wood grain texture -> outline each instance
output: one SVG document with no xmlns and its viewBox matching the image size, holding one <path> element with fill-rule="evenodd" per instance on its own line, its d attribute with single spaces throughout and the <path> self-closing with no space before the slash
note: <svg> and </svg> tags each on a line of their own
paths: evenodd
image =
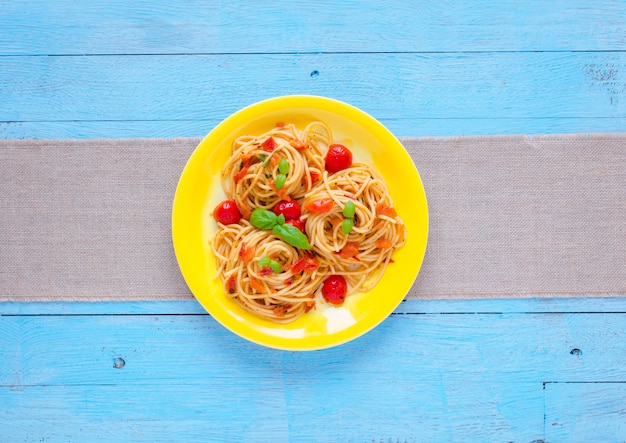
<svg viewBox="0 0 626 443">
<path fill-rule="evenodd" d="M 306 368 L 332 360 L 338 377 L 385 373 L 391 379 L 404 376 L 396 371 L 395 365 L 417 366 L 422 381 L 439 379 L 443 367 L 448 375 L 476 382 L 492 379 L 529 382 L 560 381 L 564 382 L 625 381 L 626 356 L 621 338 L 626 324 L 624 314 L 442 314 L 402 315 L 396 314 L 366 335 L 344 346 L 323 351 L 286 354 Z M 64 316 L 32 316 L 2 317 L 3 331 L 2 348 L 9 355 L 19 355 L 20 363 L 9 371 L 6 366 L 0 375 L 0 385 L 107 384 L 121 382 L 120 374 L 109 370 L 115 356 L 122 356 L 126 362 L 123 381 L 130 384 L 152 383 L 173 381 L 191 383 L 261 364 L 267 364 L 281 354 L 244 341 L 224 328 L 207 315 L 186 316 L 169 315 Z M 158 360 L 164 358 L 171 363 L 165 367 Z M 571 354 L 572 349 L 580 349 L 582 356 Z M 522 341 L 514 338 L 522 333 L 527 337 Z M 600 330 L 596 329 L 599 321 L 605 326 Z M 241 384 L 255 383 L 241 378 Z"/>
<path fill-rule="evenodd" d="M 397 136 L 420 135 L 505 132 L 494 128 L 500 122 L 525 132 L 540 132 L 551 124 L 561 125 L 563 132 L 582 131 L 580 124 L 592 132 L 626 129 L 626 100 L 622 99 L 626 82 L 626 53 L 499 53 L 477 54 L 335 54 L 264 55 L 261 67 L 257 55 L 38 57 L 0 57 L 0 92 L 3 98 L 0 134 L 17 138 L 36 138 L 98 136 L 115 138 L 123 134 L 138 135 L 158 125 L 161 136 L 204 135 L 218 122 L 240 108 L 265 98 L 289 94 L 307 94 L 328 96 L 351 103 L 384 122 Z M 195 134 L 178 133 L 177 126 L 198 128 Z M 54 132 L 62 125 L 75 130 L 69 133 Z M 591 128 L 591 123 L 598 123 L 598 129 Z M 152 138 L 156 133 L 143 133 Z"/>
<path fill-rule="evenodd" d="M 552 442 L 581 441 L 621 442 L 625 441 L 626 429 L 626 382 L 618 383 L 595 382 L 593 383 L 546 383 L 544 388 L 545 392 L 546 414 L 546 441 Z"/>
<path fill-rule="evenodd" d="M 543 439 L 545 382 L 564 381 L 584 382 L 601 378 L 618 382 L 626 380 L 625 314 L 545 314 L 395 314 L 366 336 L 340 347 L 317 352 L 298 353 L 267 350 L 239 339 L 206 315 L 105 315 L 1 316 L 0 321 L 0 422 L 10 423 L 10 441 L 33 441 L 37 438 L 101 441 L 125 440 L 140 441 L 201 441 L 203 435 L 213 441 L 230 441 L 234 438 L 249 441 L 418 441 L 528 441 Z M 604 391 L 601 397 L 608 407 L 598 410 L 598 402 L 578 403 L 582 407 L 595 408 L 595 414 L 614 413 L 622 398 L 619 392 Z M 573 422 L 583 412 L 561 409 L 563 422 Z M 104 416 L 113 426 L 105 433 L 101 424 Z M 116 367 L 116 359 L 124 359 L 124 367 Z M 613 425 L 614 436 L 622 432 Z M 582 350 L 579 354 L 571 354 L 573 348 Z"/>
<path fill-rule="evenodd" d="M 307 442 L 314 441 L 361 442 L 481 441 L 492 442 L 626 442 L 624 372 L 625 301 L 616 299 L 445 300 L 404 302 L 382 325 L 356 341 L 336 349 L 302 354 L 266 350 L 242 341 L 215 323 L 195 301 L 155 303 L 0 303 L 0 442 L 227 441 Z M 0 138 L 156 137 L 202 136 L 232 111 L 261 98 L 288 93 L 322 94 L 348 101 L 373 114 L 399 136 L 534 133 L 623 132 L 626 128 L 625 88 L 626 6 L 623 0 L 531 2 L 497 1 L 385 2 L 244 2 L 89 1 L 0 1 Z"/>
<path fill-rule="evenodd" d="M 496 3 L 479 0 L 460 2 L 448 0 L 440 2 L 370 1 L 289 1 L 257 2 L 252 0 L 219 3 L 196 0 L 174 4 L 165 0 L 132 2 L 89 0 L 77 4 L 69 0 L 51 2 L 32 0 L 17 2 L 2 1 L 0 19 L 0 54 L 121 54 L 329 52 L 521 51 L 601 50 L 626 48 L 626 35 L 623 28 L 626 12 L 623 1 L 587 2 L 583 0 L 546 2 L 534 0 L 525 2 L 501 1 Z"/>
</svg>

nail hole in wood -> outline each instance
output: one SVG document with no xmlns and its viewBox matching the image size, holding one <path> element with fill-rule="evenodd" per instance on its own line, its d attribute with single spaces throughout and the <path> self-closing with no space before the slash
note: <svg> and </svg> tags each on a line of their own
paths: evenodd
<svg viewBox="0 0 626 443">
<path fill-rule="evenodd" d="M 118 357 L 114 359 L 114 368 L 119 369 L 123 368 L 124 367 L 126 362 L 125 361 L 122 357 Z"/>
<path fill-rule="evenodd" d="M 581 350 L 577 348 L 573 348 L 570 352 L 571 355 L 582 355 L 582 351 Z"/>
<path fill-rule="evenodd" d="M 319 77 L 320 74 L 318 70 L 313 70 L 310 74 L 311 78 L 315 78 Z"/>
</svg>

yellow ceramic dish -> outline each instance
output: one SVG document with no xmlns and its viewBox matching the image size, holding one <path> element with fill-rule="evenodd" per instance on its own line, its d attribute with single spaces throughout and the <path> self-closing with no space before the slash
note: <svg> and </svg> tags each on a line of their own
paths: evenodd
<svg viewBox="0 0 626 443">
<path fill-rule="evenodd" d="M 328 98 L 311 96 L 284 96 L 259 102 L 236 112 L 218 125 L 202 140 L 189 159 L 180 178 L 173 203 L 172 224 L 174 250 L 182 273 L 191 291 L 204 308 L 221 324 L 239 336 L 261 345 L 286 350 L 311 350 L 332 347 L 349 341 L 362 335 L 383 321 L 401 302 L 416 278 L 425 253 L 428 231 L 428 210 L 423 186 L 418 173 L 406 150 L 390 131 L 372 117 L 351 105 Z M 408 236 L 407 243 L 393 254 L 394 260 L 377 286 L 369 292 L 350 295 L 342 307 L 319 306 L 290 324 L 277 324 L 260 318 L 244 310 L 226 295 L 220 280 L 216 278 L 216 264 L 209 242 L 218 227 L 212 216 L 213 207 L 225 198 L 220 181 L 220 171 L 230 154 L 232 140 L 241 134 L 260 134 L 275 126 L 277 122 L 292 122 L 301 127 L 313 120 L 322 120 L 332 129 L 334 141 L 345 145 L 353 152 L 354 161 L 363 161 L 374 165 L 386 180 L 395 208 L 406 225 Z"/>
</svg>

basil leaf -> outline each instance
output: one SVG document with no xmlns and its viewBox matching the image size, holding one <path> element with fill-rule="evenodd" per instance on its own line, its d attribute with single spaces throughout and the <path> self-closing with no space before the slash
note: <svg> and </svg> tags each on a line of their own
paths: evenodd
<svg viewBox="0 0 626 443">
<path fill-rule="evenodd" d="M 343 213 L 344 217 L 349 218 L 353 218 L 356 210 L 354 202 L 352 200 L 348 200 L 345 205 L 343 211 Z"/>
<path fill-rule="evenodd" d="M 276 177 L 275 182 L 275 186 L 277 190 L 281 189 L 285 184 L 286 180 L 286 175 L 284 174 L 278 174 Z"/>
<path fill-rule="evenodd" d="M 281 229 L 282 225 L 278 225 L 277 223 L 272 229 L 273 236 L 274 235 L 282 238 L 281 234 L 282 230 Z"/>
<path fill-rule="evenodd" d="M 282 225 L 285 223 L 285 217 L 283 213 L 282 213 L 278 215 L 277 220 L 277 224 Z"/>
<path fill-rule="evenodd" d="M 273 228 L 277 223 L 277 217 L 275 213 L 266 209 L 262 208 L 256 208 L 252 213 L 250 219 L 250 223 L 255 227 L 259 229 L 268 230 Z"/>
<path fill-rule="evenodd" d="M 279 168 L 280 173 L 285 175 L 288 174 L 290 167 L 289 169 L 289 164 L 286 158 L 283 157 L 279 162 L 278 168 Z"/>
<path fill-rule="evenodd" d="M 348 235 L 351 231 L 354 225 L 354 219 L 351 218 L 347 218 L 342 221 L 341 228 L 344 233 L 344 234 Z"/>
<path fill-rule="evenodd" d="M 260 267 L 264 268 L 269 266 L 271 262 L 271 259 L 268 257 L 263 257 L 257 261 Z"/>
<path fill-rule="evenodd" d="M 270 260 L 269 267 L 277 274 L 281 273 L 282 272 L 282 268 L 281 264 L 274 260 Z"/>
<path fill-rule="evenodd" d="M 306 250 L 311 249 L 311 245 L 309 244 L 308 239 L 304 233 L 294 226 L 289 224 L 284 224 L 282 225 L 275 225 L 273 229 L 273 234 L 279 236 L 287 243 L 297 248 Z"/>
</svg>

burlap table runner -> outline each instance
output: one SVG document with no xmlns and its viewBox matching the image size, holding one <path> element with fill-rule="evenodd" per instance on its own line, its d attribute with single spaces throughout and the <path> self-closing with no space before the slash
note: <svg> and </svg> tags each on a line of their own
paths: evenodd
<svg viewBox="0 0 626 443">
<path fill-rule="evenodd" d="M 420 171 L 429 202 L 430 220 L 429 244 L 421 271 L 407 298 L 551 297 L 560 296 L 626 296 L 626 134 L 592 135 L 515 136 L 401 139 Z M 171 243 L 171 206 L 177 180 L 187 160 L 200 138 L 164 139 L 0 141 L 0 301 L 30 301 L 171 300 L 192 298 L 178 269 Z"/>
</svg>

